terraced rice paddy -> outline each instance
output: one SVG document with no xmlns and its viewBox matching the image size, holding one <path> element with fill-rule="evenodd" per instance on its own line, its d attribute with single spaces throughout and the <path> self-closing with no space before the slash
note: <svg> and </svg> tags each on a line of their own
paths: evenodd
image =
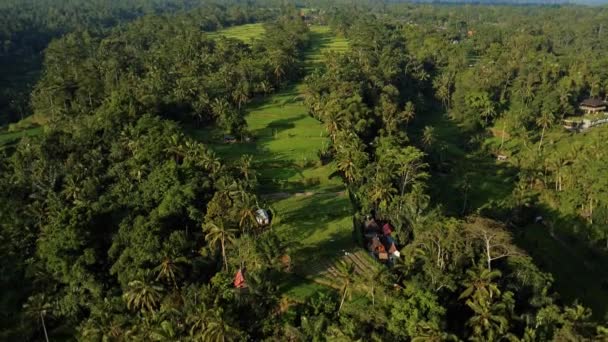
<svg viewBox="0 0 608 342">
<path fill-rule="evenodd" d="M 249 24 L 230 27 L 213 32 L 209 33 L 209 36 L 214 37 L 223 36 L 228 38 L 232 38 L 241 40 L 247 43 L 256 38 L 260 37 L 264 32 L 264 27 L 262 23 L 255 23 L 253 24 Z"/>
<path fill-rule="evenodd" d="M 264 99 L 251 104 L 246 118 L 249 130 L 256 140 L 248 143 L 223 144 L 219 135 L 209 130 L 191 132 L 198 138 L 208 144 L 221 156 L 228 159 L 235 159 L 246 153 L 253 156 L 260 183 L 259 194 L 275 214 L 273 229 L 296 244 L 291 258 L 296 272 L 292 282 L 283 285 L 283 291 L 289 297 L 297 299 L 313 294 L 320 287 L 316 281 L 327 276 L 327 270 L 346 254 L 358 251 L 352 239 L 352 209 L 340 179 L 331 176 L 336 171 L 333 164 L 321 165 L 317 153 L 328 142 L 325 129 L 321 123 L 309 116 L 302 97 L 303 84 L 300 82 Z M 326 52 L 344 52 L 348 47 L 347 40 L 334 36 L 328 27 L 313 26 L 311 47 L 307 52 L 304 61 L 308 72 L 322 67 Z M 244 40 L 254 37 L 249 24 L 247 28 L 235 27 L 217 33 Z"/>
</svg>

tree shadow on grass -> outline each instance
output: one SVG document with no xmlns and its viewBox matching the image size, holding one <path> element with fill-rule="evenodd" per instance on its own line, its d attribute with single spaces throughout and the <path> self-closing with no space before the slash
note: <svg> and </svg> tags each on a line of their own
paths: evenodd
<svg viewBox="0 0 608 342">
<path fill-rule="evenodd" d="M 265 127 L 255 130 L 251 132 L 256 139 L 258 139 L 258 142 L 263 144 L 272 141 L 277 136 L 283 132 L 287 130 L 292 129 L 296 127 L 296 122 L 306 118 L 306 115 L 300 114 L 300 115 L 274 120 L 269 123 Z"/>
<path fill-rule="evenodd" d="M 514 229 L 515 243 L 529 254 L 540 269 L 553 275 L 554 279 L 554 286 L 560 296 L 560 303 L 569 305 L 578 302 L 593 310 L 593 317 L 599 320 L 603 319 L 608 312 L 608 272 L 606 268 L 608 264 L 608 254 L 605 250 L 592 246 L 574 233 L 580 234 L 591 229 L 581 217 L 570 215 L 565 215 L 546 206 L 541 205 L 536 208 L 537 214 L 545 217 L 544 224 L 530 224 Z"/>
<path fill-rule="evenodd" d="M 314 277 L 343 256 L 345 251 L 350 251 L 356 247 L 353 237 L 352 222 L 351 218 L 353 211 L 347 196 L 331 193 L 300 198 L 292 198 L 285 201 L 291 201 L 290 207 L 280 212 L 280 222 L 277 231 L 291 240 L 297 242 L 291 256 L 295 266 L 296 273 L 300 276 Z"/>
<path fill-rule="evenodd" d="M 554 286 L 560 296 L 560 301 L 564 304 L 572 304 L 577 301 L 593 310 L 594 319 L 602 319 L 608 312 L 608 273 L 605 268 L 608 263 L 608 255 L 605 251 L 593 248 L 578 235 L 590 230 L 586 222 L 577 216 L 565 215 L 542 204 L 538 204 L 532 209 L 534 216 L 540 215 L 544 217 L 547 224 L 521 224 L 513 229 L 515 243 L 529 254 L 540 269 L 553 275 L 555 281 Z M 451 166 L 445 170 L 432 170 L 432 180 L 429 184 L 434 203 L 443 204 L 446 214 L 458 216 L 476 211 L 483 205 L 493 202 L 505 202 L 512 197 L 521 173 L 534 173 L 534 170 L 519 169 L 509 163 L 499 163 L 476 142 L 471 143 L 470 139 L 474 133 L 465 130 L 447 117 L 440 108 L 433 108 L 429 115 L 417 119 L 411 127 L 413 140 L 420 141 L 422 129 L 426 126 L 434 126 L 437 141 L 446 144 L 449 152 L 445 157 Z M 468 209 L 463 211 L 464 191 L 465 178 L 468 185 Z M 497 219 L 505 221 L 512 221 L 513 217 L 508 214 Z"/>
<path fill-rule="evenodd" d="M 477 139 L 471 139 L 481 132 L 474 132 L 458 125 L 458 123 L 448 117 L 444 110 L 438 102 L 429 104 L 426 115 L 418 115 L 408 130 L 408 134 L 412 137 L 412 142 L 427 153 L 427 161 L 430 165 L 431 180 L 428 184 L 432 202 L 437 205 L 442 205 L 445 214 L 455 216 L 463 216 L 474 212 L 488 202 L 504 200 L 510 196 L 515 188 L 518 180 L 519 170 L 508 163 L 502 163 L 497 161 L 495 156 L 484 150 Z M 435 142 L 429 147 L 423 145 L 423 131 L 426 126 L 433 127 Z"/>
</svg>

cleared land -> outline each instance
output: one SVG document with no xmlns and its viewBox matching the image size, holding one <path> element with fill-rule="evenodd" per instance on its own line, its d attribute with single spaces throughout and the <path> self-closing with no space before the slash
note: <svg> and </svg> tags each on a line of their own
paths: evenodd
<svg viewBox="0 0 608 342">
<path fill-rule="evenodd" d="M 22 138 L 26 136 L 33 136 L 41 134 L 43 131 L 43 127 L 36 127 L 16 132 L 12 132 L 0 131 L 0 146 L 1 146 L 15 142 Z"/>
<path fill-rule="evenodd" d="M 213 32 L 208 33 L 210 37 L 214 37 L 223 36 L 228 38 L 232 38 L 241 40 L 245 42 L 249 42 L 253 39 L 260 37 L 264 32 L 264 28 L 263 23 L 256 23 L 252 24 L 249 24 L 230 27 Z"/>
<path fill-rule="evenodd" d="M 221 135 L 211 130 L 192 131 L 193 135 L 210 145 L 222 158 L 235 159 L 246 153 L 254 156 L 255 166 L 259 173 L 260 187 L 258 192 L 275 214 L 273 229 L 295 244 L 292 257 L 297 274 L 281 288 L 289 298 L 301 299 L 318 291 L 320 287 L 314 280 L 323 276 L 326 269 L 349 251 L 356 250 L 352 236 L 352 209 L 340 179 L 330 177 L 335 170 L 334 164 L 321 165 L 317 153 L 328 140 L 322 124 L 310 116 L 302 101 L 302 85 L 301 81 L 278 93 L 253 103 L 249 106 L 246 118 L 249 130 L 256 139 L 252 143 L 221 144 Z M 304 59 L 308 70 L 322 67 L 324 53 L 330 51 L 343 52 L 348 46 L 346 40 L 334 36 L 327 27 L 312 26 L 312 44 Z M 233 38 L 246 39 L 244 34 Z M 236 27 L 229 29 L 235 33 Z"/>
</svg>

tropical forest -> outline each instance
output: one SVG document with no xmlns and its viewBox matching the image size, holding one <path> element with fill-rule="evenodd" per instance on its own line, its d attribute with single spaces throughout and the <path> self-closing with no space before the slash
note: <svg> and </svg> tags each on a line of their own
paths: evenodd
<svg viewBox="0 0 608 342">
<path fill-rule="evenodd" d="M 608 146 L 608 46 L 608 4 L 602 1 L 518 0 L 491 1 L 307 0 L 1 0 L 0 11 L 0 341 L 279 341 L 403 341 L 426 342 L 453 341 L 608 341 Z"/>
</svg>

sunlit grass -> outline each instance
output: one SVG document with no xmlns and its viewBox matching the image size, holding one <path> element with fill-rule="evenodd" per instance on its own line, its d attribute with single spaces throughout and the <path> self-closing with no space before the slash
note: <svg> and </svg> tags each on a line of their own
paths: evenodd
<svg viewBox="0 0 608 342">
<path fill-rule="evenodd" d="M 255 23 L 253 24 L 248 24 L 230 27 L 213 32 L 209 32 L 209 36 L 213 37 L 222 36 L 229 38 L 239 39 L 247 43 L 254 39 L 259 38 L 265 31 L 263 23 Z"/>
<path fill-rule="evenodd" d="M 221 132 L 211 129 L 192 131 L 193 135 L 210 146 L 224 159 L 233 160 L 244 154 L 252 154 L 261 185 L 259 191 L 275 215 L 273 227 L 280 235 L 294 244 L 292 259 L 295 268 L 300 270 L 327 263 L 343 254 L 342 250 L 352 248 L 354 244 L 352 236 L 352 209 L 340 178 L 330 176 L 336 171 L 333 164 L 321 165 L 317 153 L 329 141 L 323 124 L 310 116 L 302 100 L 302 81 L 273 95 L 249 104 L 246 118 L 248 130 L 255 140 L 248 143 L 223 144 Z M 327 27 L 313 26 L 311 48 L 307 51 L 304 62 L 308 69 L 322 67 L 325 51 L 344 52 L 349 46 L 344 38 L 335 37 Z M 319 291 L 321 286 L 299 274 L 281 286 L 285 295 L 296 300 L 301 300 Z M 217 32 L 224 35 L 244 40 L 254 38 L 261 26 L 244 25 Z"/>
<path fill-rule="evenodd" d="M 31 128 L 15 132 L 0 131 L 0 146 L 18 141 L 20 139 L 27 136 L 35 136 L 41 134 L 43 131 L 43 127 L 34 127 L 36 128 Z"/>
</svg>

